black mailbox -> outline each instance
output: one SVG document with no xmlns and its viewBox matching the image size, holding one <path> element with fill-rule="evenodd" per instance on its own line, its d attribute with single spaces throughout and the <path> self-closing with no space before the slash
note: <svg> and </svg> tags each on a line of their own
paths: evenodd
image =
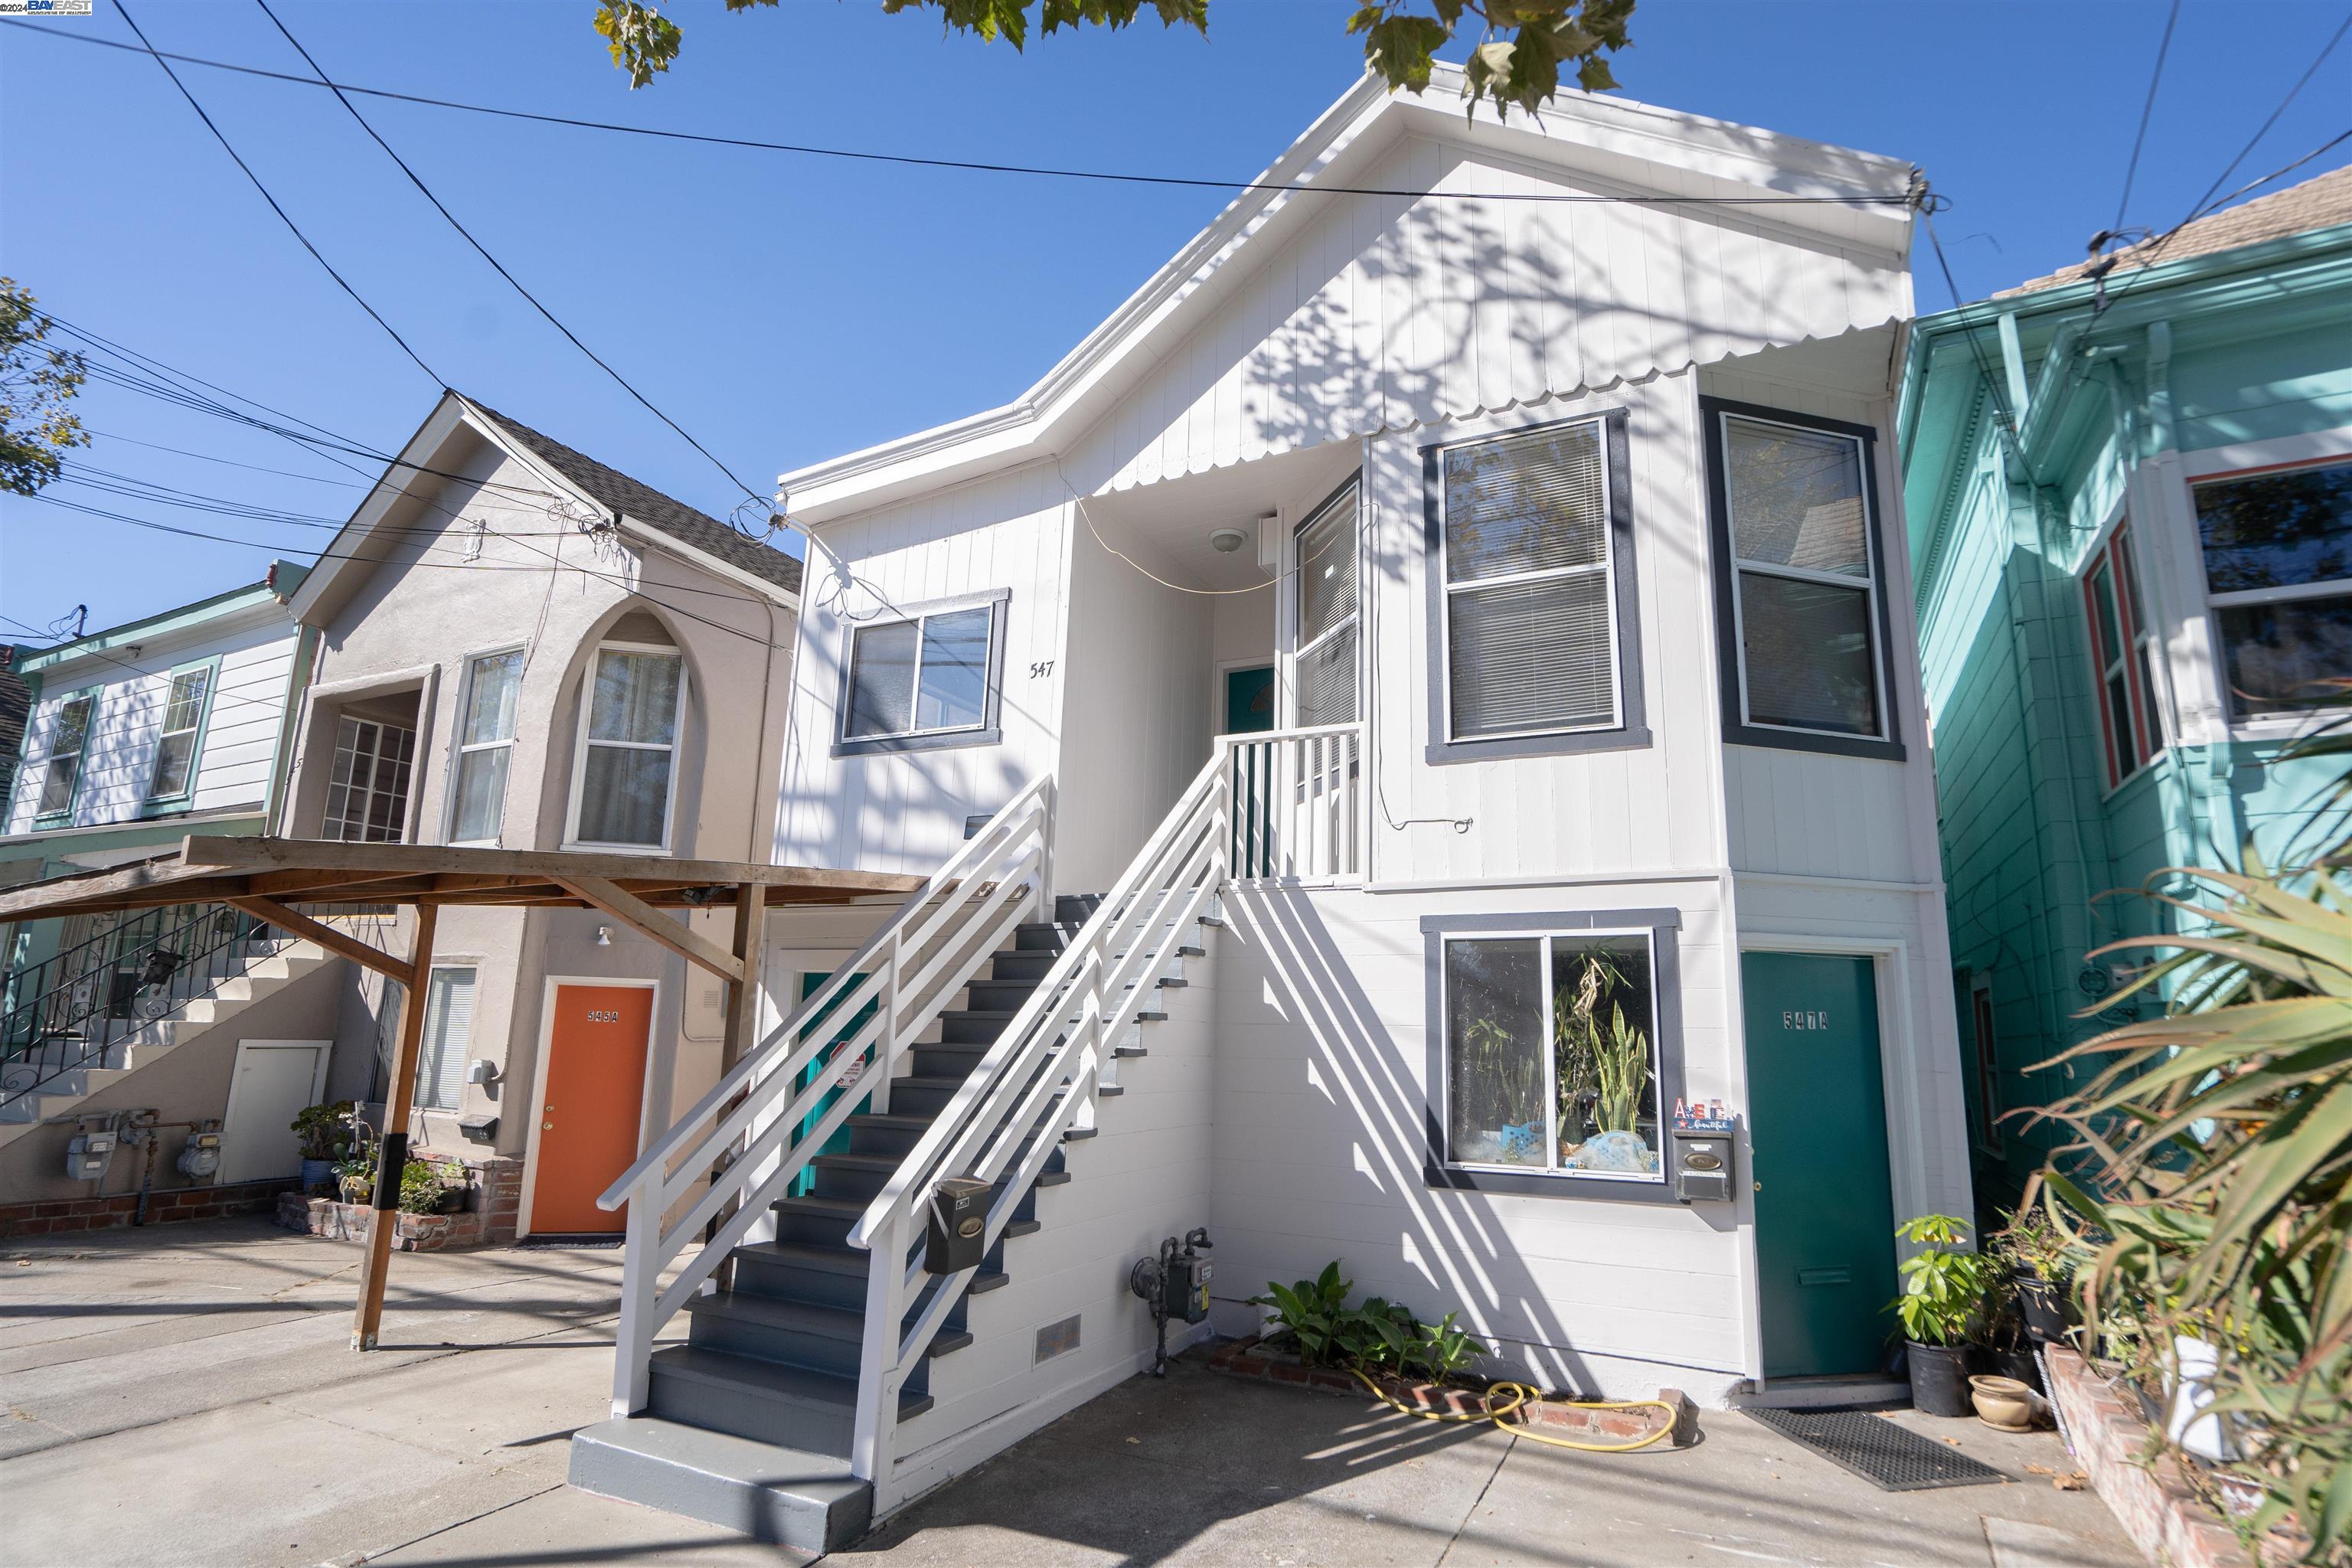
<svg viewBox="0 0 2352 1568">
<path fill-rule="evenodd" d="M 992 1184 L 975 1179 L 949 1177 L 939 1182 L 930 1200 L 926 1231 L 925 1267 L 929 1272 L 944 1275 L 979 1268 L 986 1252 L 985 1229 Z"/>
</svg>

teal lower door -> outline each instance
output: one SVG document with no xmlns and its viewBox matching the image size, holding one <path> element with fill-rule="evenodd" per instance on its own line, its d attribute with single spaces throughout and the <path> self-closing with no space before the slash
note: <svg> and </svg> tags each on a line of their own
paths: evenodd
<svg viewBox="0 0 2352 1568">
<path fill-rule="evenodd" d="M 1896 1291 L 1893 1216 L 1874 963 L 1863 957 L 1750 952 L 1741 956 L 1764 1377 L 1868 1373 L 1879 1367 L 1895 1320 L 1888 1308 Z"/>
<path fill-rule="evenodd" d="M 803 1121 L 794 1141 L 806 1136 L 846 1090 L 838 1086 L 828 1090 Z M 866 1003 L 835 1037 L 835 1044 L 849 1038 L 872 1019 L 879 1001 Z M 803 1090 L 827 1071 L 839 1072 L 822 1060 L 802 1069 L 795 1081 L 795 1092 Z M 845 1125 L 834 1131 L 818 1153 L 847 1153 L 850 1142 L 849 1129 Z M 800 999 L 804 1002 L 832 976 L 829 973 L 811 972 L 801 974 Z M 804 1166 L 794 1181 L 793 1196 L 806 1195 L 814 1191 L 815 1172 Z M 821 1011 L 809 1028 L 824 1022 L 837 1007 L 837 1001 Z M 863 973 L 852 975 L 851 984 L 864 978 Z"/>
</svg>

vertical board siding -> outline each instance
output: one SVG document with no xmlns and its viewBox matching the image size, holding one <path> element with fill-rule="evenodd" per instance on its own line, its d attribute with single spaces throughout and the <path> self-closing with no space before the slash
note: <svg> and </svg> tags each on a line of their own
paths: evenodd
<svg viewBox="0 0 2352 1568">
<path fill-rule="evenodd" d="M 947 490 L 825 527 L 812 556 L 784 744 L 782 805 L 773 842 L 775 862 L 877 870 L 931 871 L 961 842 L 966 816 L 991 814 L 1032 779 L 1055 769 L 1061 714 L 1071 516 L 1067 490 L 1050 463 Z M 850 633 L 861 620 L 889 619 L 929 600 L 1008 588 L 1000 742 L 904 754 L 833 757 Z M 1033 663 L 1054 662 L 1052 677 L 1031 679 Z M 844 584 L 827 551 L 855 577 Z"/>
<path fill-rule="evenodd" d="M 1137 383 L 1079 445 L 1072 471 L 1115 490 L 1288 450 L 1484 413 L 1902 318 L 1910 312 L 1909 276 L 1899 258 L 1787 228 L 1743 209 L 1475 200 L 1475 193 L 1517 195 L 1607 188 L 1419 137 L 1407 137 L 1366 178 L 1374 186 L 1432 191 L 1431 196 L 1330 195 L 1306 227 L 1238 280 L 1215 279 L 1216 307 Z"/>
<path fill-rule="evenodd" d="M 1468 1331 L 1499 1342 L 1499 1362 L 1547 1383 L 1624 1397 L 1673 1383 L 1714 1401 L 1745 1368 L 1749 1314 L 1740 1234 L 1688 1207 L 1571 1195 L 1525 1195 L 1431 1189 L 1423 1177 L 1429 1046 L 1423 915 L 1463 912 L 1461 897 L 1236 889 L 1224 900 L 1228 926 L 1211 943 L 1216 1057 L 1210 1225 L 1217 1245 L 1221 1332 L 1245 1332 L 1260 1314 L 1241 1302 L 1265 1280 L 1308 1278 L 1335 1258 L 1358 1292 L 1398 1300 L 1428 1321 L 1458 1310 Z M 1716 879 L 1643 886 L 1486 891 L 1472 908 L 1529 912 L 1676 906 L 1686 1091 L 1735 1099 L 1741 1078 L 1725 982 L 1729 940 Z"/>
</svg>

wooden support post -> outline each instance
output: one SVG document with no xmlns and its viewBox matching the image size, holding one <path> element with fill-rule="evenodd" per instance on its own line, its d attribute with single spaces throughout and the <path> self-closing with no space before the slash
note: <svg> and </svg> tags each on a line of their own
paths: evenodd
<svg viewBox="0 0 2352 1568">
<path fill-rule="evenodd" d="M 729 1008 L 724 1026 L 720 1073 L 722 1077 L 736 1067 L 755 1035 L 764 947 L 765 885 L 748 882 L 738 886 L 732 954 L 740 977 L 729 979 Z"/>
<path fill-rule="evenodd" d="M 398 1208 L 400 1180 L 406 1163 L 407 1130 L 423 1029 L 437 910 L 432 903 L 416 905 L 416 927 L 409 963 L 410 980 L 403 988 L 396 1047 L 388 1090 L 379 1165 L 373 1198 L 373 1210 L 363 1255 L 352 1341 L 353 1350 L 367 1351 L 376 1348 L 383 1309 L 386 1269 Z"/>
</svg>

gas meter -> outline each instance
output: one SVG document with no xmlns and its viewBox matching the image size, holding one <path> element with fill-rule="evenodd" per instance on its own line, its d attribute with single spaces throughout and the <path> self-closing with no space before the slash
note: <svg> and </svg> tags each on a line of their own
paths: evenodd
<svg viewBox="0 0 2352 1568">
<path fill-rule="evenodd" d="M 1166 1328 L 1171 1319 L 1196 1325 L 1207 1319 L 1213 1268 L 1205 1254 L 1213 1248 L 1205 1227 L 1196 1227 L 1185 1236 L 1181 1245 L 1173 1236 L 1163 1240 L 1157 1257 L 1139 1259 L 1130 1272 L 1130 1290 L 1150 1305 L 1157 1334 L 1153 1375 L 1164 1376 Z"/>
<path fill-rule="evenodd" d="M 66 1172 L 70 1180 L 101 1181 L 108 1173 L 113 1152 L 117 1145 L 117 1135 L 111 1130 L 79 1133 L 68 1142 L 66 1158 Z"/>
<path fill-rule="evenodd" d="M 206 1121 L 187 1135 L 176 1162 L 176 1167 L 182 1174 L 194 1178 L 203 1178 L 214 1175 L 219 1166 L 221 1140 L 217 1122 Z"/>
</svg>

